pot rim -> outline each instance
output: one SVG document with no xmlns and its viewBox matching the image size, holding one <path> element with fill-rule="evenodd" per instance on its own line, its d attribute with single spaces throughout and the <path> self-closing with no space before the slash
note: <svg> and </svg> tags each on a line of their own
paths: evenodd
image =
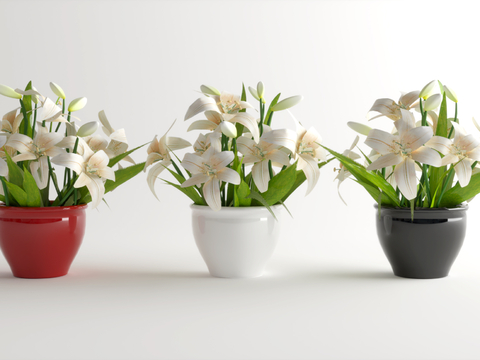
<svg viewBox="0 0 480 360">
<path fill-rule="evenodd" d="M 201 205 L 191 204 L 190 207 L 193 211 L 199 211 L 211 214 L 220 214 L 247 213 L 251 213 L 258 212 L 271 214 L 265 206 L 260 206 L 238 207 L 224 207 L 222 206 L 220 210 L 215 212 L 207 205 Z M 273 205 L 269 207 L 275 212 L 279 210 L 284 206 L 282 205 Z"/>
<path fill-rule="evenodd" d="M 466 211 L 469 207 L 468 204 L 461 204 L 454 208 L 420 208 L 414 210 L 414 218 L 421 219 L 437 219 L 456 218 L 460 218 L 466 216 Z M 401 208 L 385 206 L 382 206 L 380 210 L 382 215 L 392 215 L 397 218 L 410 219 L 411 217 L 411 209 L 407 208 Z M 378 204 L 374 204 L 374 208 L 378 211 Z"/>
<path fill-rule="evenodd" d="M 60 206 L 38 207 L 29 207 L 11 206 L 7 206 L 3 203 L 0 203 L 0 210 L 19 212 L 56 212 L 61 211 L 82 210 L 88 208 L 88 204 L 84 204 L 67 206 Z"/>
</svg>

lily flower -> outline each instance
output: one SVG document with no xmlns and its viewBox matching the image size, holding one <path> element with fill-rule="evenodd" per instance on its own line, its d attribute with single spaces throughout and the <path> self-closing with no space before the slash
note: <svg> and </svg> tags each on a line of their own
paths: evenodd
<svg viewBox="0 0 480 360">
<path fill-rule="evenodd" d="M 19 127 L 23 119 L 23 115 L 21 112 L 17 114 L 18 109 L 16 109 L 9 112 L 3 116 L 1 125 L 1 129 L 0 131 L 6 133 L 7 139 L 11 134 L 18 133 L 19 131 Z"/>
<path fill-rule="evenodd" d="M 161 172 L 172 164 L 170 153 L 170 151 L 179 150 L 191 146 L 189 142 L 183 139 L 176 137 L 171 137 L 167 136 L 168 133 L 173 126 L 175 122 L 159 140 L 157 140 L 157 136 L 154 137 L 147 150 L 148 154 L 144 169 L 144 173 L 148 167 L 154 163 L 158 163 L 149 170 L 147 177 L 147 182 L 154 196 L 158 199 L 154 188 L 155 182 Z"/>
<path fill-rule="evenodd" d="M 395 166 L 394 173 L 395 179 L 399 189 L 408 200 L 412 200 L 416 197 L 417 189 L 417 180 L 415 172 L 415 161 L 430 165 L 437 167 L 441 165 L 441 157 L 437 152 L 430 148 L 422 145 L 432 138 L 433 132 L 431 128 L 426 126 L 415 127 L 415 120 L 412 113 L 401 108 L 402 118 L 394 122 L 398 132 L 397 136 L 384 131 L 376 129 L 371 130 L 364 144 L 379 152 L 382 156 L 368 166 L 366 170 L 375 170 L 391 166 Z"/>
<path fill-rule="evenodd" d="M 82 145 L 84 151 L 83 155 L 71 153 L 64 153 L 51 159 L 53 163 L 59 165 L 64 166 L 74 171 L 78 176 L 78 177 L 74 184 L 74 188 L 81 188 L 86 186 L 92 198 L 92 208 L 96 208 L 100 203 L 105 193 L 105 189 L 104 180 L 108 180 L 115 181 L 115 173 L 113 169 L 108 167 L 109 159 L 108 155 L 103 151 L 93 152 L 84 142 Z M 79 139 L 79 143 L 84 141 L 80 138 Z"/>
<path fill-rule="evenodd" d="M 247 102 L 241 100 L 240 96 L 236 95 L 227 92 L 223 92 L 219 95 L 212 95 L 203 97 L 196 100 L 189 108 L 185 116 L 184 120 L 187 120 L 198 114 L 202 112 L 209 111 L 214 111 L 219 112 L 225 114 L 237 114 L 240 110 L 254 107 Z"/>
<path fill-rule="evenodd" d="M 221 151 L 221 134 L 218 132 L 214 132 L 204 135 L 205 134 L 200 134 L 197 139 L 193 146 L 194 149 L 197 154 L 201 155 L 212 146 L 213 146 L 216 151 L 219 152 Z"/>
<path fill-rule="evenodd" d="M 280 166 L 286 166 L 290 165 L 290 159 L 287 153 L 282 150 L 282 146 L 271 143 L 264 140 L 267 134 L 272 131 L 267 125 L 264 125 L 264 132 L 258 144 L 249 137 L 244 136 L 237 138 L 237 145 L 238 151 L 244 155 L 242 164 L 249 165 L 253 164 L 252 171 L 252 177 L 259 191 L 262 193 L 268 190 L 268 185 L 270 180 L 270 176 L 268 164 L 271 160 L 273 165 Z M 281 135 L 277 131 L 276 135 L 277 137 Z M 285 128 L 278 131 L 286 130 Z"/>
<path fill-rule="evenodd" d="M 227 167 L 234 160 L 234 153 L 230 151 L 217 152 L 212 146 L 202 156 L 187 153 L 181 163 L 184 168 L 192 174 L 191 178 L 182 183 L 181 187 L 186 187 L 203 184 L 203 195 L 207 203 L 215 212 L 221 210 L 220 186 L 221 181 L 237 185 L 241 183 L 240 175 L 235 171 Z"/>
<path fill-rule="evenodd" d="M 102 127 L 103 132 L 111 139 L 106 149 L 104 150 L 111 159 L 127 151 L 128 147 L 128 143 L 124 129 L 114 130 L 107 118 L 104 109 L 98 114 Z M 123 160 L 127 161 L 131 163 L 135 164 L 134 160 L 130 156 L 126 156 Z"/>
<path fill-rule="evenodd" d="M 455 136 L 453 140 L 438 136 L 433 136 L 425 145 L 432 148 L 445 155 L 441 160 L 441 164 L 442 166 L 454 163 L 455 164 L 454 169 L 461 187 L 467 186 L 472 176 L 472 170 L 471 166 L 474 161 L 480 161 L 480 141 L 471 134 L 468 135 L 463 127 L 452 121 L 455 131 Z"/>
<path fill-rule="evenodd" d="M 253 136 L 256 142 L 258 143 L 260 135 L 256 119 L 251 115 L 244 112 L 242 113 L 232 114 L 220 113 L 217 111 L 208 110 L 204 112 L 207 120 L 199 120 L 192 123 L 187 131 L 196 130 L 207 130 L 220 131 L 228 136 L 231 131 L 230 127 L 235 123 L 239 123 L 245 126 Z"/>
<path fill-rule="evenodd" d="M 379 99 L 375 101 L 375 102 L 367 114 L 368 121 L 382 116 L 385 116 L 395 121 L 400 119 L 402 116 L 400 109 L 408 110 L 418 107 L 419 91 L 413 91 L 403 95 L 399 98 L 398 103 L 391 99 L 385 98 Z M 376 112 L 381 114 L 374 116 L 372 116 L 371 112 Z"/>
<path fill-rule="evenodd" d="M 339 189 L 342 182 L 352 174 L 346 169 L 345 168 L 341 162 L 340 161 L 339 168 L 340 169 L 334 169 L 334 171 L 338 171 L 338 174 L 334 180 L 338 180 L 337 189 L 338 194 L 340 198 L 344 203 L 346 205 L 347 205 L 340 193 Z M 350 148 L 345 150 L 342 154 L 342 155 L 347 157 L 353 160 L 359 159 L 360 157 L 358 154 L 352 151 L 355 147 L 357 144 L 359 140 L 359 136 L 357 135 L 354 141 L 350 147 Z"/>
<path fill-rule="evenodd" d="M 295 119 L 291 113 L 290 114 L 297 125 L 296 141 L 295 138 L 294 132 L 288 129 L 274 130 L 266 133 L 264 140 L 273 144 L 284 146 L 292 152 L 295 161 L 298 161 L 297 165 L 297 169 L 303 171 L 306 177 L 307 183 L 307 189 L 306 196 L 310 193 L 318 182 L 320 175 L 320 170 L 318 166 L 319 160 L 326 161 L 326 151 L 320 144 L 322 139 L 319 133 L 312 127 L 308 131 L 303 127 L 299 121 Z M 285 133 L 278 133 L 282 131 Z"/>
<path fill-rule="evenodd" d="M 40 126 L 33 140 L 25 135 L 16 133 L 16 134 L 11 135 L 6 144 L 8 146 L 17 150 L 20 154 L 13 157 L 12 160 L 16 162 L 30 160 L 30 169 L 39 189 L 44 189 L 48 183 L 48 163 L 47 156 L 54 157 L 64 152 L 62 149 L 56 146 L 62 139 L 63 135 L 59 133 L 52 133 L 48 132 L 47 128 Z"/>
</svg>

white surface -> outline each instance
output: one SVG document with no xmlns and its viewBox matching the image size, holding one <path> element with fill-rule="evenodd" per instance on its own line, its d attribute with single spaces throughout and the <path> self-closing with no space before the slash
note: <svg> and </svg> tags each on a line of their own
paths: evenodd
<svg viewBox="0 0 480 360">
<path fill-rule="evenodd" d="M 86 237 L 69 276 L 50 280 L 24 280 L 12 278 L 6 262 L 0 257 L 0 359 L 442 359 L 475 359 L 479 358 L 480 244 L 477 225 L 480 211 L 478 199 L 471 204 L 466 242 L 448 279 L 422 281 L 394 278 L 375 235 L 373 202 L 365 192 L 349 180 L 341 186 L 348 208 L 337 197 L 332 164 L 323 170 L 319 186 L 305 199 L 303 186 L 287 203 L 295 218 L 284 217 L 284 231 L 264 277 L 248 280 L 211 279 L 191 236 L 189 200 L 167 186 L 158 185 L 159 203 L 148 190 L 144 174 L 106 197 L 111 210 L 102 204 L 100 211 L 89 211 Z M 281 91 L 284 97 L 302 93 L 306 99 L 293 112 L 306 126 L 316 126 L 327 145 L 339 150 L 349 147 L 355 135 L 346 125 L 347 121 L 364 121 L 366 113 L 377 97 L 398 98 L 399 92 L 417 89 L 436 77 L 454 89 L 460 98 L 460 120 L 472 132 L 471 115 L 479 117 L 478 26 L 476 2 L 398 2 L 368 1 L 310 2 L 306 1 L 150 2 L 0 1 L 0 82 L 17 88 L 32 79 L 39 89 L 47 93 L 49 80 L 60 84 L 70 98 L 88 96 L 88 106 L 78 114 L 85 122 L 96 119 L 98 111 L 104 108 L 114 128 L 125 128 L 131 145 L 141 144 L 166 131 L 175 118 L 179 119 L 171 134 L 182 137 L 189 124 L 181 121 L 188 106 L 197 98 L 198 85 L 205 83 L 238 93 L 242 81 L 251 86 L 262 79 L 269 99 Z M 1 97 L 0 110 L 6 112 L 16 105 L 11 100 Z M 289 118 L 282 114 L 274 121 L 291 126 Z M 382 126 L 386 120 L 377 120 L 371 126 Z M 132 156 L 143 162 L 144 152 Z"/>
</svg>

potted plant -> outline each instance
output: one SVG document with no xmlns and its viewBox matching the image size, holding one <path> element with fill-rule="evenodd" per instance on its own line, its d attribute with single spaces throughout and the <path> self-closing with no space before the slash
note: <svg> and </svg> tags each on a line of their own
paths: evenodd
<svg viewBox="0 0 480 360">
<path fill-rule="evenodd" d="M 147 180 L 151 190 L 155 194 L 154 184 L 158 176 L 166 169 L 174 176 L 175 182 L 163 180 L 181 191 L 194 202 L 191 206 L 194 238 L 212 276 L 231 278 L 261 276 L 278 240 L 280 228 L 279 215 L 285 201 L 301 184 L 307 181 L 307 194 L 311 192 L 319 179 L 320 169 L 326 162 L 326 151 L 319 145 L 321 138 L 314 128 L 307 130 L 296 120 L 297 132 L 290 129 L 272 129 L 272 121 L 275 113 L 292 107 L 301 101 L 302 96 L 293 96 L 280 101 L 280 93 L 266 106 L 263 83 L 259 82 L 256 89 L 249 87 L 251 95 L 259 102 L 259 113 L 246 112 L 254 107 L 247 100 L 245 86 L 240 96 L 218 90 L 211 86 L 201 85 L 202 97 L 196 100 L 189 108 L 185 116 L 186 121 L 199 114 L 203 114 L 204 118 L 193 122 L 187 131 L 206 129 L 207 133 L 201 133 L 193 145 L 193 152 L 185 154 L 182 161 L 173 153 L 177 150 L 189 147 L 190 143 L 180 138 L 164 135 L 158 140 L 156 136 L 149 147 L 145 169 L 156 162 L 149 171 Z"/>
<path fill-rule="evenodd" d="M 375 113 L 374 118 L 385 117 L 394 123 L 394 130 L 390 132 L 371 128 L 363 124 L 354 122 L 347 123 L 351 128 L 366 136 L 365 144 L 373 150 L 368 156 L 363 153 L 366 162 L 364 166 L 354 160 L 361 157 L 353 151 L 356 143 L 342 154 L 329 150 L 341 163 L 338 176 L 339 184 L 350 175 L 375 199 L 377 211 L 376 219 L 377 233 L 382 247 L 392 267 L 394 274 L 401 277 L 426 279 L 446 277 L 461 248 L 466 230 L 466 212 L 469 206 L 465 203 L 480 193 L 480 174 L 476 165 L 480 158 L 480 142 L 474 135 L 469 135 L 459 123 L 457 97 L 453 91 L 438 81 L 439 93 L 434 94 L 437 81 L 432 81 L 420 91 L 413 91 L 402 96 L 397 103 L 391 99 L 377 99 L 368 114 Z M 447 98 L 455 104 L 454 116 L 449 118 L 447 114 Z M 418 111 L 418 121 L 413 113 Z"/>
<path fill-rule="evenodd" d="M 76 113 L 86 105 L 87 99 L 83 97 L 72 100 L 66 108 L 66 97 L 62 87 L 50 82 L 51 89 L 57 98 L 55 102 L 33 88 L 31 81 L 24 90 L 11 88 L 0 84 L 0 94 L 20 101 L 20 106 L 3 116 L 0 134 L 0 199 L 3 203 L 0 207 L 0 247 L 15 276 L 25 278 L 48 278 L 66 275 L 83 239 L 85 229 L 87 204 L 91 202 L 91 208 L 97 208 L 105 195 L 143 170 L 144 163 L 136 165 L 129 156 L 135 149 L 127 151 L 128 145 L 124 129 L 114 131 L 103 110 L 98 114 L 107 138 L 95 133 L 99 125 L 96 121 L 87 123 L 79 128 L 75 125 Z M 124 168 L 118 164 L 122 159 L 135 165 Z M 61 176 L 56 170 L 55 165 L 66 167 Z M 114 171 L 113 166 L 118 165 L 118 170 Z"/>
</svg>

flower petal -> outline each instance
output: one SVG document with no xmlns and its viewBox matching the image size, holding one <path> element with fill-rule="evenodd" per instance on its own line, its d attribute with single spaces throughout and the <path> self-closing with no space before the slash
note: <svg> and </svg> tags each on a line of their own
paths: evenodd
<svg viewBox="0 0 480 360">
<path fill-rule="evenodd" d="M 115 181 L 115 172 L 112 168 L 108 167 L 104 167 L 106 168 L 98 169 L 96 173 L 96 174 L 102 178 L 105 179 L 113 181 Z"/>
<path fill-rule="evenodd" d="M 236 185 L 239 185 L 241 181 L 240 175 L 235 171 L 229 168 L 225 168 L 217 172 L 217 178 L 221 181 L 222 181 Z"/>
<path fill-rule="evenodd" d="M 401 115 L 395 102 L 391 99 L 385 98 L 377 99 L 370 109 L 367 114 L 367 118 L 369 121 L 381 116 L 386 116 L 393 120 L 397 120 L 401 118 Z M 381 114 L 375 116 L 370 112 L 377 112 Z"/>
<path fill-rule="evenodd" d="M 282 165 L 287 166 L 290 164 L 290 159 L 288 155 L 284 152 L 280 150 L 276 149 L 274 149 L 267 154 L 266 158 L 271 161 Z"/>
<path fill-rule="evenodd" d="M 7 176 L 8 174 L 8 166 L 6 162 L 3 158 L 0 157 L 0 176 Z"/>
<path fill-rule="evenodd" d="M 262 140 L 269 143 L 279 145 L 284 147 L 290 150 L 294 155 L 296 151 L 297 139 L 297 134 L 293 130 L 287 129 L 276 129 L 278 130 L 273 130 L 262 135 Z"/>
<path fill-rule="evenodd" d="M 110 134 L 110 139 L 126 144 L 128 144 L 127 138 L 124 129 L 119 129 Z"/>
<path fill-rule="evenodd" d="M 52 158 L 51 162 L 55 164 L 63 166 L 69 168 L 78 174 L 82 173 L 83 172 L 84 160 L 83 156 L 76 154 L 69 153 L 65 153 Z"/>
<path fill-rule="evenodd" d="M 198 114 L 209 110 L 216 111 L 218 112 L 218 107 L 215 101 L 212 97 L 203 97 L 198 99 L 188 108 L 188 109 L 186 114 L 184 120 L 187 120 Z"/>
<path fill-rule="evenodd" d="M 229 122 L 238 123 L 242 124 L 243 125 L 249 130 L 253 137 L 255 142 L 258 143 L 260 138 L 260 135 L 258 125 L 256 120 L 254 117 L 247 113 L 237 113 L 233 118 L 229 120 Z"/>
<path fill-rule="evenodd" d="M 405 158 L 405 160 L 396 166 L 394 172 L 396 182 L 398 187 L 407 200 L 411 200 L 415 198 L 417 194 L 417 181 L 415 171 L 415 162 L 409 158 Z"/>
<path fill-rule="evenodd" d="M 472 150 L 468 152 L 467 151 L 467 156 L 475 161 L 480 161 L 480 146 Z"/>
<path fill-rule="evenodd" d="M 434 136 L 424 145 L 436 150 L 442 154 L 445 155 L 449 153 L 452 145 L 452 140 L 446 138 L 441 136 Z"/>
<path fill-rule="evenodd" d="M 86 173 L 82 172 L 78 177 L 74 185 L 75 188 L 81 188 L 85 186 L 91 182 L 92 180 Z"/>
<path fill-rule="evenodd" d="M 371 163 L 367 168 L 367 170 L 376 170 L 400 164 L 403 160 L 403 157 L 400 155 L 392 153 L 391 153 L 381 156 L 376 160 Z"/>
<path fill-rule="evenodd" d="M 30 164 L 30 168 L 32 175 L 34 178 L 39 189 L 41 190 L 47 187 L 49 178 L 49 174 L 48 161 L 46 156 L 42 157 L 37 161 L 32 161 Z"/>
<path fill-rule="evenodd" d="M 372 130 L 372 128 L 366 125 L 356 122 L 347 122 L 347 124 L 350 128 L 358 133 L 363 135 L 368 136 L 370 131 Z"/>
<path fill-rule="evenodd" d="M 189 127 L 187 130 L 187 132 L 194 130 L 214 130 L 218 126 L 217 124 L 212 122 L 213 121 L 205 120 L 197 120 L 199 121 L 194 121 Z"/>
<path fill-rule="evenodd" d="M 470 181 L 472 174 L 471 164 L 471 160 L 467 158 L 465 158 L 456 165 L 455 165 L 454 169 L 458 179 L 460 186 L 463 187 L 467 186 Z"/>
<path fill-rule="evenodd" d="M 419 91 L 412 91 L 401 96 L 399 100 L 399 102 L 407 107 L 411 107 L 413 103 L 419 99 Z"/>
<path fill-rule="evenodd" d="M 197 173 L 202 172 L 203 168 L 204 159 L 200 156 L 196 154 L 188 153 L 186 153 L 181 163 L 182 166 L 188 171 L 193 174 Z"/>
<path fill-rule="evenodd" d="M 398 141 L 398 137 L 384 131 L 377 129 L 372 129 L 369 133 L 368 137 L 365 141 L 365 144 L 373 149 L 379 153 L 383 155 L 390 153 L 392 150 L 392 144 L 396 141 Z"/>
<path fill-rule="evenodd" d="M 93 154 L 88 160 L 88 164 L 91 168 L 96 169 L 101 169 L 106 168 L 109 162 L 109 158 L 105 151 L 101 150 Z"/>
<path fill-rule="evenodd" d="M 408 144 L 411 151 L 413 151 L 417 149 L 431 139 L 433 135 L 433 131 L 430 127 L 424 126 L 419 127 L 411 129 L 406 132 L 403 137 L 403 141 Z"/>
<path fill-rule="evenodd" d="M 458 156 L 452 154 L 448 154 L 442 158 L 442 161 L 441 165 L 444 166 L 449 164 L 456 163 L 460 160 Z"/>
<path fill-rule="evenodd" d="M 24 154 L 20 154 L 13 157 L 12 160 L 15 162 L 30 160 L 36 160 L 37 158 L 35 154 L 31 153 L 22 153 Z"/>
<path fill-rule="evenodd" d="M 299 170 L 303 170 L 304 174 L 305 174 L 308 186 L 307 187 L 307 191 L 305 196 L 309 194 L 313 189 L 317 183 L 319 179 L 320 175 L 320 170 L 319 170 L 317 161 L 312 157 L 308 155 L 300 155 L 298 159 L 298 163 L 297 168 Z"/>
<path fill-rule="evenodd" d="M 202 183 L 206 183 L 210 178 L 211 177 L 203 173 L 197 173 L 199 174 L 195 174 L 190 178 L 188 179 L 183 183 L 181 185 L 183 188 L 192 186 L 197 185 L 201 185 Z"/>
<path fill-rule="evenodd" d="M 147 176 L 147 182 L 150 189 L 156 198 L 159 200 L 155 191 L 155 187 L 154 187 L 156 179 L 158 178 L 158 175 L 170 165 L 171 165 L 171 161 L 170 160 L 166 160 L 159 163 L 158 163 L 151 168 Z"/>
<path fill-rule="evenodd" d="M 204 184 L 203 189 L 203 194 L 205 199 L 207 203 L 213 211 L 219 211 L 221 208 L 220 189 L 218 180 L 214 178 L 212 178 Z"/>
<path fill-rule="evenodd" d="M 463 150 L 470 151 L 474 149 L 480 145 L 480 141 L 473 135 L 469 134 L 461 138 L 457 145 L 459 147 Z"/>
<path fill-rule="evenodd" d="M 31 138 L 25 135 L 21 134 L 15 134 L 11 135 L 6 144 L 6 146 L 9 146 L 15 149 L 21 153 L 31 152 L 33 141 Z"/>
<path fill-rule="evenodd" d="M 107 118 L 104 110 L 103 110 L 98 113 L 98 115 L 99 119 L 104 129 L 103 129 L 107 136 L 110 136 L 114 131 L 114 130 L 111 126 Z"/>
<path fill-rule="evenodd" d="M 421 163 L 424 164 L 430 165 L 436 167 L 440 167 L 442 162 L 442 159 L 438 153 L 434 150 L 428 147 L 424 146 L 423 146 L 412 152 L 411 153 L 412 159 Z"/>
<path fill-rule="evenodd" d="M 217 170 L 217 171 L 222 169 L 224 168 L 231 163 L 234 159 L 234 155 L 232 151 L 222 151 L 224 152 L 216 153 L 211 157 L 209 162 L 211 167 Z"/>
<path fill-rule="evenodd" d="M 268 161 L 264 160 L 257 163 L 253 166 L 251 171 L 253 179 L 260 193 L 261 192 L 262 193 L 268 190 L 268 185 L 270 178 L 270 176 L 268 168 Z"/>
<path fill-rule="evenodd" d="M 105 193 L 105 189 L 103 181 L 99 177 L 94 175 L 90 175 L 92 181 L 90 182 L 86 185 L 88 190 L 89 190 L 92 200 L 92 209 L 94 209 L 100 204 Z"/>
</svg>

